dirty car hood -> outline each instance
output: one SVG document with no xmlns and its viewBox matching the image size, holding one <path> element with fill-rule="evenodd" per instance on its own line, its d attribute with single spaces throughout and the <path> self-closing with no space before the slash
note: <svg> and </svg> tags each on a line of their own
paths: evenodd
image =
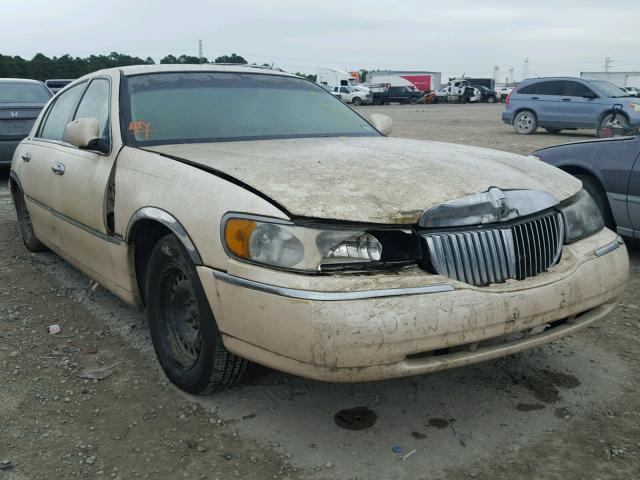
<svg viewBox="0 0 640 480">
<path fill-rule="evenodd" d="M 504 189 L 535 189 L 548 191 L 560 201 L 576 193 L 581 183 L 569 175 L 536 159 L 494 150 L 454 144 L 384 137 L 339 137 L 166 145 L 149 147 L 145 150 L 178 157 L 223 172 L 258 190 L 285 208 L 294 216 L 373 223 L 414 224 L 424 210 L 437 204 L 497 187 Z"/>
</svg>

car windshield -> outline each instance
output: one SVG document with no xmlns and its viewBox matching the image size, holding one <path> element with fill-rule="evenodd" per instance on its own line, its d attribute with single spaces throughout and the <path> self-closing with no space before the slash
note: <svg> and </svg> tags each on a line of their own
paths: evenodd
<svg viewBox="0 0 640 480">
<path fill-rule="evenodd" d="M 47 89 L 42 85 L 35 83 L 17 83 L 4 82 L 0 84 L 0 103 L 14 103 L 37 104 L 44 104 L 49 100 L 50 95 Z"/>
<path fill-rule="evenodd" d="M 611 98 L 615 98 L 631 96 L 625 91 L 621 88 L 607 81 L 601 80 L 587 82 L 595 87 L 607 97 Z"/>
<path fill-rule="evenodd" d="M 335 97 L 313 83 L 299 78 L 276 75 L 253 73 L 209 72 L 147 74 L 129 77 L 127 81 L 129 111 L 125 113 L 131 141 L 140 145 L 310 137 L 333 136 L 375 136 L 380 135 L 370 124 Z"/>
</svg>

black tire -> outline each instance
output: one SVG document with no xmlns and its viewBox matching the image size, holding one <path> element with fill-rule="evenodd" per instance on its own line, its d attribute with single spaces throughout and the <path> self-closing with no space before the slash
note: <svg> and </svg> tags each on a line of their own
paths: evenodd
<svg viewBox="0 0 640 480">
<path fill-rule="evenodd" d="M 20 227 L 22 240 L 28 251 L 35 252 L 47 251 L 47 247 L 38 240 L 35 233 L 29 212 L 25 200 L 23 192 L 19 188 L 16 194 L 16 211 Z"/>
<path fill-rule="evenodd" d="M 615 120 L 612 121 L 613 115 L 612 113 L 604 116 L 600 123 L 600 127 L 626 127 L 630 124 L 627 119 L 624 115 L 620 113 L 616 114 Z"/>
<path fill-rule="evenodd" d="M 487 100 L 488 103 L 496 103 L 497 100 L 496 97 L 492 96 L 489 96 Z"/>
<path fill-rule="evenodd" d="M 148 318 L 153 345 L 162 369 L 171 382 L 184 391 L 194 394 L 206 394 L 235 386 L 245 378 L 250 362 L 226 351 L 213 314 L 197 274 L 195 266 L 179 239 L 171 234 L 160 239 L 153 249 L 149 260 L 146 277 L 145 294 Z"/>
<path fill-rule="evenodd" d="M 534 134 L 538 127 L 537 118 L 534 112 L 530 110 L 522 110 L 514 117 L 513 124 L 516 133 L 526 135 Z"/>
<path fill-rule="evenodd" d="M 608 200 L 604 191 L 600 184 L 596 179 L 589 175 L 578 174 L 574 176 L 581 181 L 585 190 L 591 195 L 598 207 L 604 220 L 606 227 L 616 232 L 616 225 Z"/>
<path fill-rule="evenodd" d="M 555 134 L 559 134 L 562 130 L 563 129 L 555 128 L 545 128 L 545 129 L 548 133 Z"/>
<path fill-rule="evenodd" d="M 418 100 L 416 97 L 410 97 L 409 102 L 412 106 L 413 105 L 417 104 Z"/>
<path fill-rule="evenodd" d="M 382 100 L 380 98 L 374 98 L 373 100 L 373 104 L 377 106 L 383 105 L 381 104 L 383 103 Z"/>
<path fill-rule="evenodd" d="M 354 97 L 352 100 L 352 104 L 355 106 L 359 106 L 362 105 L 362 101 L 360 97 Z"/>
</svg>

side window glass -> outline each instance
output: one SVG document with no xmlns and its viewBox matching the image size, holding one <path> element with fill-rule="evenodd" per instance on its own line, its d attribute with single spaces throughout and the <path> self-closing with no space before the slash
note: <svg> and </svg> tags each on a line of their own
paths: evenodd
<svg viewBox="0 0 640 480">
<path fill-rule="evenodd" d="M 538 93 L 537 88 L 539 84 L 531 84 L 533 85 L 528 85 L 521 88 L 517 90 L 518 95 L 519 94 L 536 94 Z"/>
<path fill-rule="evenodd" d="M 65 127 L 72 119 L 73 112 L 79 98 L 86 87 L 86 82 L 73 87 L 59 96 L 49 110 L 38 135 L 38 137 L 58 141 L 62 141 Z"/>
<path fill-rule="evenodd" d="M 586 94 L 591 94 L 595 93 L 589 88 L 581 83 L 573 81 L 566 81 L 564 88 L 564 95 L 568 96 L 577 97 L 581 97 Z"/>
<path fill-rule="evenodd" d="M 99 124 L 99 131 L 102 139 L 107 139 L 110 137 L 109 124 L 110 85 L 108 80 L 104 79 L 94 79 L 87 89 L 79 105 L 74 119 L 91 117 L 97 119 Z"/>
<path fill-rule="evenodd" d="M 564 94 L 563 89 L 564 91 L 564 81 L 545 81 L 547 82 L 542 82 L 538 84 L 539 88 L 537 93 L 540 95 L 552 95 L 559 96 Z"/>
</svg>

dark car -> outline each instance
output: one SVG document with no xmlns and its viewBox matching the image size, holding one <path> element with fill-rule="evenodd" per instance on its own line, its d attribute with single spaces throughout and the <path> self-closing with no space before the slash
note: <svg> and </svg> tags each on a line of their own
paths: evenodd
<svg viewBox="0 0 640 480">
<path fill-rule="evenodd" d="M 497 103 L 497 92 L 490 89 L 485 86 L 471 85 L 472 87 L 477 89 L 480 91 L 481 97 L 480 102 Z"/>
<path fill-rule="evenodd" d="M 388 103 L 415 104 L 422 100 L 425 93 L 405 86 L 388 86 L 390 87 L 381 89 L 375 88 L 372 89 L 373 103 L 377 105 L 388 104 Z"/>
<path fill-rule="evenodd" d="M 69 84 L 75 80 L 73 79 L 45 79 L 45 84 L 54 94 L 61 90 Z"/>
<path fill-rule="evenodd" d="M 9 166 L 15 149 L 19 142 L 28 135 L 39 113 L 52 95 L 49 89 L 41 82 L 34 80 L 6 78 L 8 79 L 0 79 L 0 167 Z"/>
<path fill-rule="evenodd" d="M 535 151 L 534 155 L 546 162 L 570 173 L 582 181 L 584 187 L 596 201 L 609 228 L 616 229 L 622 235 L 630 237 L 640 238 L 640 135 L 593 140 L 551 147 Z"/>
</svg>

